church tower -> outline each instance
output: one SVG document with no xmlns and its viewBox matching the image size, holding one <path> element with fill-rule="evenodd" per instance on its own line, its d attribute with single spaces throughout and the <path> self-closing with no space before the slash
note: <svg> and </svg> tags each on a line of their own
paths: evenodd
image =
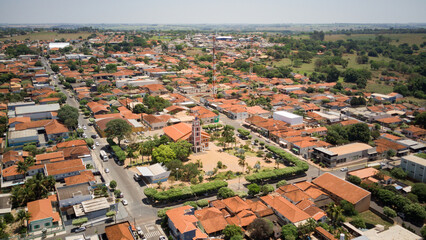
<svg viewBox="0 0 426 240">
<path fill-rule="evenodd" d="M 200 121 L 197 116 L 195 118 L 192 125 L 192 136 L 193 150 L 195 153 L 200 152 L 201 152 L 203 147 L 202 146 L 201 130 Z"/>
</svg>

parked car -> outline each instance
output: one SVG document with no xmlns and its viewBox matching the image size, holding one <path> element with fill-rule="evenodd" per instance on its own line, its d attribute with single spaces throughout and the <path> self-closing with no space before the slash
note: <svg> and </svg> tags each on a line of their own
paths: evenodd
<svg viewBox="0 0 426 240">
<path fill-rule="evenodd" d="M 141 227 L 138 226 L 136 227 L 137 233 L 139 236 L 143 236 L 144 234 L 141 228 Z"/>
<path fill-rule="evenodd" d="M 134 174 L 133 177 L 135 181 L 140 181 L 141 179 L 141 175 L 137 174 Z"/>
<path fill-rule="evenodd" d="M 75 228 L 74 231 L 75 233 L 79 233 L 85 231 L 86 229 L 86 227 L 78 227 L 80 228 Z"/>
<path fill-rule="evenodd" d="M 124 206 L 127 206 L 128 204 L 127 200 L 124 199 L 121 201 Z"/>
<path fill-rule="evenodd" d="M 106 172 L 104 173 L 109 173 L 111 171 L 107 168 L 106 167 L 104 171 Z"/>
<path fill-rule="evenodd" d="M 340 169 L 341 172 L 344 172 L 348 171 L 348 168 L 346 167 Z"/>
<path fill-rule="evenodd" d="M 94 139 L 98 138 L 97 137 L 97 136 L 98 135 L 94 134 L 90 136 Z"/>
<path fill-rule="evenodd" d="M 168 239 L 164 236 L 160 236 L 159 239 L 160 240 L 166 240 Z"/>
<path fill-rule="evenodd" d="M 100 145 L 99 142 L 95 142 L 95 145 L 98 146 Z"/>
</svg>

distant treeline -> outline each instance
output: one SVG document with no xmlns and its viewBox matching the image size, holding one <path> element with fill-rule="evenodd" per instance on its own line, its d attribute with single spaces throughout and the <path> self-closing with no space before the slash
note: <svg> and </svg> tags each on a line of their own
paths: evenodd
<svg viewBox="0 0 426 240">
<path fill-rule="evenodd" d="M 412 29 L 408 28 L 391 28 L 387 29 L 357 29 L 339 30 L 326 32 L 326 34 L 344 34 L 348 35 L 353 34 L 396 34 L 417 33 L 426 33 L 426 29 L 424 28 L 416 28 Z"/>
</svg>

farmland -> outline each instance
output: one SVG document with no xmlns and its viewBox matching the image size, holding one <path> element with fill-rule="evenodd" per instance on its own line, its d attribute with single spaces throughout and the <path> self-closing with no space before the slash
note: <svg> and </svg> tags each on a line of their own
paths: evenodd
<svg viewBox="0 0 426 240">
<path fill-rule="evenodd" d="M 33 32 L 35 33 L 30 33 L 25 35 L 21 35 L 4 38 L 0 38 L 0 40 L 8 40 L 6 39 L 12 40 L 16 40 L 20 41 L 28 39 L 31 41 L 38 40 L 51 40 L 51 41 L 55 40 L 59 40 L 63 38 L 66 40 L 77 39 L 81 36 L 84 40 L 85 39 L 92 33 L 87 32 L 71 33 L 67 33 L 47 32 Z"/>
</svg>

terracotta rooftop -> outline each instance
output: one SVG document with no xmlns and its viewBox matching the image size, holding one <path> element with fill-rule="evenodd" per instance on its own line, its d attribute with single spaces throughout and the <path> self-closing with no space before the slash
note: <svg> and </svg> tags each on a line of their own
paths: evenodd
<svg viewBox="0 0 426 240">
<path fill-rule="evenodd" d="M 108 239 L 109 240 L 133 240 L 135 239 L 131 231 L 131 227 L 129 223 L 130 222 L 123 222 L 121 223 L 120 223 L 108 226 L 105 227 L 105 233 Z"/>
<path fill-rule="evenodd" d="M 371 194 L 371 193 L 359 187 L 332 174 L 328 173 L 324 173 L 312 181 L 314 184 L 327 191 L 339 197 L 340 198 L 350 202 L 350 203 L 355 204 L 357 203 L 366 197 Z"/>
<path fill-rule="evenodd" d="M 54 212 L 52 206 L 51 200 L 49 199 L 43 199 L 34 201 L 27 203 L 28 212 L 29 212 L 31 216 L 28 222 L 31 223 L 31 222 L 48 218 L 52 218 L 52 222 L 56 222 L 60 220 L 60 217 L 58 212 Z"/>
</svg>

